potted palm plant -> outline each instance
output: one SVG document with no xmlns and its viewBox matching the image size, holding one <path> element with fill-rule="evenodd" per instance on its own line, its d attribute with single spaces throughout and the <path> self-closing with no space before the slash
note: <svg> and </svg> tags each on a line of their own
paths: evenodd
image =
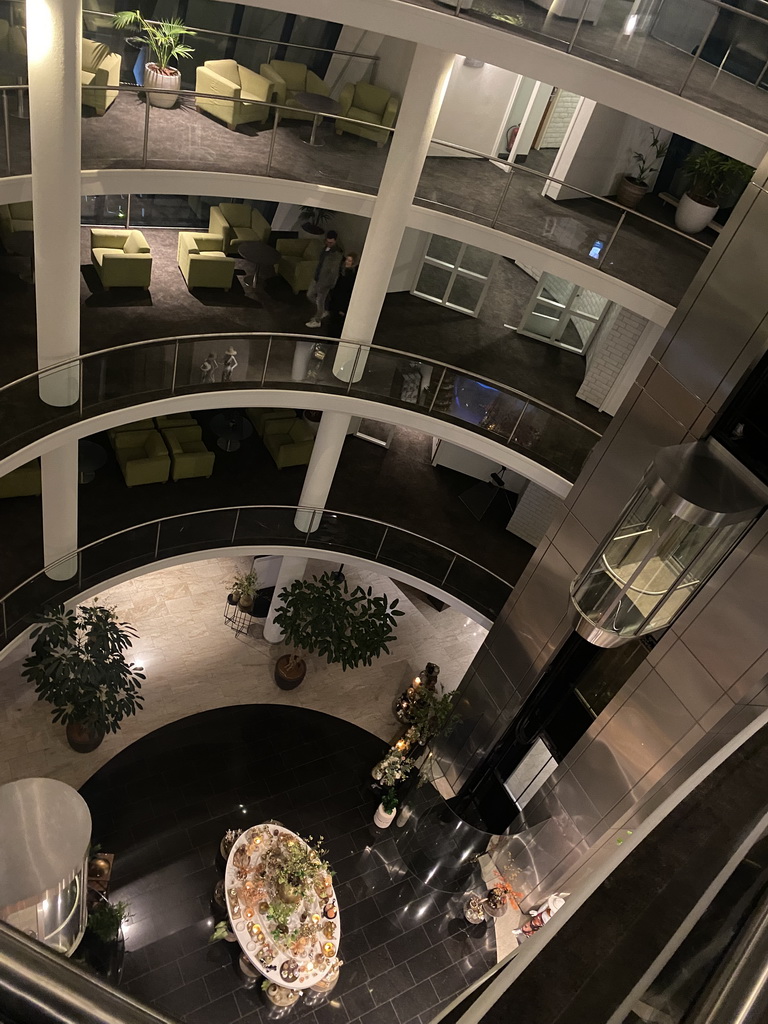
<svg viewBox="0 0 768 1024">
<path fill-rule="evenodd" d="M 660 141 L 660 133 L 656 128 L 650 128 L 651 134 L 650 152 L 637 151 L 633 153 L 633 166 L 630 173 L 625 175 L 620 181 L 616 195 L 616 201 L 629 209 L 635 209 L 648 190 L 648 180 L 651 174 L 658 169 L 668 150 L 668 143 Z"/>
<path fill-rule="evenodd" d="M 146 93 L 151 106 L 170 108 L 175 105 L 181 85 L 181 76 L 179 70 L 171 65 L 172 61 L 191 57 L 195 50 L 182 40 L 186 36 L 191 36 L 195 34 L 178 19 L 166 21 L 150 21 L 144 18 L 139 10 L 117 12 L 114 17 L 114 26 L 119 29 L 138 26 L 144 35 L 144 39 L 153 60 L 146 64 L 143 86 L 150 90 L 164 90 L 168 95 L 152 92 Z"/>
<path fill-rule="evenodd" d="M 696 234 L 705 228 L 723 205 L 729 200 L 734 201 L 752 176 L 755 168 L 711 149 L 703 148 L 692 152 L 686 159 L 682 167 L 689 177 L 689 185 L 679 202 L 675 217 L 675 224 L 678 229 L 687 233 Z"/>
<path fill-rule="evenodd" d="M 114 610 L 96 605 L 70 609 L 59 606 L 44 612 L 31 634 L 32 651 L 22 664 L 22 675 L 33 683 L 39 699 L 51 703 L 53 721 L 64 723 L 68 742 L 75 751 L 85 753 L 94 750 L 102 741 L 106 732 L 118 732 L 122 720 L 141 709 L 144 699 L 140 692 L 144 673 L 127 661 L 124 653 L 137 635 L 131 626 L 118 620 Z"/>
<path fill-rule="evenodd" d="M 385 595 L 373 597 L 371 587 L 365 590 L 359 586 L 350 591 L 346 582 L 334 578 L 327 572 L 318 577 L 313 576 L 311 580 L 296 580 L 279 594 L 281 606 L 274 617 L 274 623 L 281 629 L 286 643 L 295 648 L 324 656 L 329 664 L 340 663 L 343 670 L 364 664 L 369 666 L 382 652 L 389 653 L 388 643 L 396 639 L 393 629 L 396 617 L 405 614 L 397 608 L 399 598 L 391 602 Z M 300 684 L 306 673 L 306 662 L 297 653 L 289 653 L 278 658 L 275 670 L 275 682 L 283 689 L 292 689 Z"/>
<path fill-rule="evenodd" d="M 321 208 L 316 208 L 308 206 L 301 206 L 299 216 L 299 226 L 305 236 L 316 237 L 323 235 L 327 224 L 331 218 L 331 212 Z"/>
<path fill-rule="evenodd" d="M 253 606 L 254 598 L 258 588 L 258 577 L 256 571 L 251 571 L 247 573 L 235 573 L 232 591 L 232 595 L 233 602 L 239 603 L 240 607 L 247 611 Z"/>
</svg>

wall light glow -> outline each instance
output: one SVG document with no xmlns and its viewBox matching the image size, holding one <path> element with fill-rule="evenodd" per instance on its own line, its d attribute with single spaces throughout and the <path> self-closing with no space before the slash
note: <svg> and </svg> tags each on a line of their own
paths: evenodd
<svg viewBox="0 0 768 1024">
<path fill-rule="evenodd" d="M 33 65 L 39 65 L 49 59 L 53 49 L 54 27 L 54 21 L 48 0 L 27 0 L 26 9 L 28 64 Z"/>
</svg>

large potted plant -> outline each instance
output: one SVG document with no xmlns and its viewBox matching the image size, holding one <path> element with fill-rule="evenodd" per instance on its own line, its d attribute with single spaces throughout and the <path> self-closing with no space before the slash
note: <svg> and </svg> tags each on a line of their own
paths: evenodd
<svg viewBox="0 0 768 1024">
<path fill-rule="evenodd" d="M 350 591 L 346 582 L 334 578 L 327 572 L 319 577 L 313 576 L 311 580 L 296 580 L 279 594 L 281 606 L 274 617 L 274 622 L 281 630 L 287 644 L 300 650 L 324 656 L 328 663 L 341 663 L 343 671 L 363 664 L 369 666 L 382 652 L 389 653 L 388 643 L 396 639 L 393 629 L 396 617 L 405 614 L 397 608 L 399 598 L 391 602 L 386 596 L 372 596 L 371 587 L 365 590 L 359 586 Z M 299 654 L 291 653 L 278 658 L 275 670 L 275 682 L 283 689 L 291 689 L 300 684 L 306 672 L 306 664 Z"/>
<path fill-rule="evenodd" d="M 633 165 L 630 172 L 622 178 L 617 189 L 616 198 L 617 202 L 630 209 L 635 209 L 648 190 L 648 180 L 651 174 L 658 169 L 668 150 L 668 142 L 661 142 L 659 132 L 654 128 L 650 128 L 651 134 L 650 152 L 637 151 L 633 153 Z"/>
<path fill-rule="evenodd" d="M 331 218 L 331 212 L 321 208 L 316 208 L 308 206 L 301 206 L 299 216 L 299 225 L 300 231 L 306 237 L 318 237 L 323 235 L 327 224 Z"/>
<path fill-rule="evenodd" d="M 69 745 L 78 752 L 86 753 L 95 749 L 102 741 L 106 732 L 118 732 L 122 720 L 141 709 L 144 699 L 140 692 L 144 673 L 126 660 L 125 653 L 137 635 L 131 626 L 118 620 L 114 610 L 96 605 L 87 605 L 74 609 L 54 608 L 43 613 L 31 634 L 32 649 L 22 666 L 22 675 L 34 683 L 38 698 L 51 703 L 53 721 L 64 723 Z"/>
<path fill-rule="evenodd" d="M 752 176 L 755 168 L 708 148 L 691 152 L 682 166 L 689 178 L 689 185 L 679 202 L 675 217 L 675 225 L 679 230 L 692 234 L 702 231 L 726 202 L 733 197 L 733 201 Z"/>
<path fill-rule="evenodd" d="M 153 60 L 146 64 L 143 85 L 149 90 L 163 90 L 169 94 L 165 95 L 155 92 L 147 92 L 149 104 L 157 107 L 170 108 L 175 105 L 181 85 L 181 76 L 179 70 L 171 65 L 171 61 L 192 57 L 194 48 L 182 41 L 184 37 L 196 34 L 177 19 L 166 21 L 147 21 L 139 10 L 117 12 L 114 17 L 114 26 L 119 29 L 137 26 L 144 34 L 144 39 Z"/>
</svg>

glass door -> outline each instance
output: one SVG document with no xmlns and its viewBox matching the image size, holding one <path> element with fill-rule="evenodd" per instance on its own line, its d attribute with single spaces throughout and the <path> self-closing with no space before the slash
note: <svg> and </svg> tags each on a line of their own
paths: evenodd
<svg viewBox="0 0 768 1024">
<path fill-rule="evenodd" d="M 594 292 L 551 274 L 545 272 L 541 276 L 517 329 L 506 323 L 520 334 L 582 354 L 586 352 L 596 331 L 612 304 L 608 300 Z"/>
<path fill-rule="evenodd" d="M 492 271 L 498 258 L 495 254 L 455 240 L 433 235 L 429 237 L 422 259 L 421 267 L 411 291 L 413 295 L 474 317 L 478 315 L 488 288 Z"/>
</svg>

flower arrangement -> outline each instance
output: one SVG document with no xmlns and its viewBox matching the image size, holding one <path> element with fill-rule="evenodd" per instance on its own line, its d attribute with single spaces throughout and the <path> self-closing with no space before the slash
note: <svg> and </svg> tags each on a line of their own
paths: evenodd
<svg viewBox="0 0 768 1024">
<path fill-rule="evenodd" d="M 405 755 L 404 751 L 392 748 L 389 752 L 372 770 L 373 777 L 385 786 L 390 787 L 405 779 L 415 767 L 415 761 Z"/>
</svg>

